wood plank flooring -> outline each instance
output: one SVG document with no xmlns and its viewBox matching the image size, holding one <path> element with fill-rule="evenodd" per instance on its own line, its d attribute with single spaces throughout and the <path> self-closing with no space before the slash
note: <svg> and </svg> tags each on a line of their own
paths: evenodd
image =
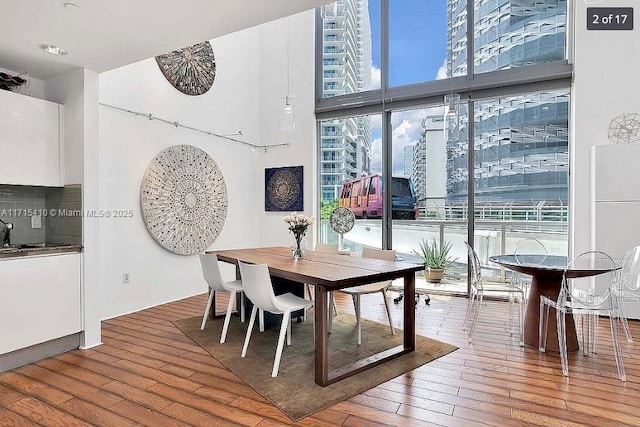
<svg viewBox="0 0 640 427">
<path fill-rule="evenodd" d="M 520 348 L 509 332 L 507 303 L 486 302 L 473 344 L 469 344 L 461 327 L 468 300 L 455 297 L 433 296 L 429 307 L 422 300 L 417 307 L 417 333 L 454 344 L 460 349 L 431 363 L 322 411 L 297 423 L 302 426 L 415 426 L 419 425 L 468 426 L 514 426 L 529 425 L 552 426 L 579 426 L 640 425 L 640 414 L 637 409 L 640 396 L 640 364 L 637 345 L 622 342 L 628 380 L 625 384 L 618 379 L 607 320 L 599 322 L 599 354 L 585 356 L 580 352 L 570 354 L 570 378 L 562 377 L 558 353 L 541 354 L 534 348 Z M 279 426 L 292 424 L 289 419 L 174 327 L 170 321 L 202 314 L 206 301 L 204 294 L 103 322 L 103 345 L 90 350 L 77 350 L 0 374 L 0 426 L 231 426 Z M 380 294 L 363 297 L 363 317 L 386 322 Z M 338 295 L 339 310 L 353 311 L 351 300 L 346 295 Z M 396 324 L 400 325 L 402 306 L 391 304 Z M 640 340 L 640 321 L 631 323 L 633 335 Z M 226 304 L 219 301 L 220 309 Z"/>
</svg>

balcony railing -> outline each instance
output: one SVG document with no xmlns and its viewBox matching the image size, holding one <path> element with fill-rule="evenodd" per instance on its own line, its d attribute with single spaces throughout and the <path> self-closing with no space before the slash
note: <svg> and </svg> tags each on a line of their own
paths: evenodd
<svg viewBox="0 0 640 427">
<path fill-rule="evenodd" d="M 516 244 L 525 237 L 534 237 L 544 244 L 550 255 L 568 255 L 568 225 L 567 221 L 541 220 L 511 220 L 475 219 L 474 245 L 483 268 L 483 276 L 485 280 L 502 282 L 510 280 L 511 272 L 489 262 L 489 256 L 514 252 Z M 437 219 L 393 220 L 393 247 L 404 260 L 411 262 L 419 262 L 412 252 L 418 249 L 418 243 L 423 239 L 430 241 L 434 239 L 439 242 L 452 242 L 452 256 L 458 258 L 446 271 L 441 285 L 428 284 L 419 273 L 416 278 L 416 286 L 428 291 L 447 292 L 458 294 L 467 294 L 467 254 L 464 242 L 468 240 L 468 225 L 465 217 L 455 220 Z M 381 247 L 382 238 L 382 225 L 380 219 L 357 219 L 354 228 L 344 236 L 344 246 L 358 254 L 363 246 Z M 328 243 L 338 243 L 338 235 L 329 228 L 328 220 L 321 220 L 319 226 L 319 240 Z"/>
</svg>

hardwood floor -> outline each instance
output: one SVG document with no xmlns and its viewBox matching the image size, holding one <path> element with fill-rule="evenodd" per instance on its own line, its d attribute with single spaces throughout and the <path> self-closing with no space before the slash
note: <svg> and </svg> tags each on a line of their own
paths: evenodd
<svg viewBox="0 0 640 427">
<path fill-rule="evenodd" d="M 513 425 L 578 426 L 640 425 L 637 403 L 640 396 L 640 366 L 637 348 L 623 340 L 623 350 L 628 380 L 625 384 L 618 379 L 607 321 L 600 321 L 599 353 L 587 357 L 578 352 L 570 354 L 570 378 L 562 377 L 558 353 L 539 354 L 537 349 L 519 347 L 507 329 L 507 303 L 487 302 L 473 344 L 468 344 L 461 327 L 467 304 L 464 298 L 433 296 L 429 307 L 421 301 L 417 308 L 417 333 L 454 344 L 460 349 L 431 363 L 322 411 L 297 423 L 304 426 L 353 426 L 480 425 L 509 426 Z M 173 326 L 172 320 L 200 315 L 206 303 L 205 295 L 200 295 L 103 322 L 103 345 L 90 350 L 77 350 L 0 374 L 0 426 L 87 426 L 224 426 L 228 425 L 271 426 L 292 424 L 286 417 Z M 379 294 L 363 297 L 363 316 L 385 322 L 384 309 Z M 343 295 L 337 297 L 340 310 L 353 311 L 351 300 Z M 396 324 L 400 324 L 401 306 L 391 305 Z M 631 323 L 633 335 L 640 339 L 640 322 Z"/>
</svg>

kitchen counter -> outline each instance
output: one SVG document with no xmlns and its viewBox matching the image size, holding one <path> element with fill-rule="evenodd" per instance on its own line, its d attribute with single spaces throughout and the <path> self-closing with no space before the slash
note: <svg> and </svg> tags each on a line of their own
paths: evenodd
<svg viewBox="0 0 640 427">
<path fill-rule="evenodd" d="M 45 243 L 21 244 L 12 245 L 9 247 L 0 247 L 0 259 L 22 257 L 41 255 L 51 255 L 65 253 L 81 252 L 83 247 L 81 244 L 64 244 L 47 242 Z"/>
</svg>

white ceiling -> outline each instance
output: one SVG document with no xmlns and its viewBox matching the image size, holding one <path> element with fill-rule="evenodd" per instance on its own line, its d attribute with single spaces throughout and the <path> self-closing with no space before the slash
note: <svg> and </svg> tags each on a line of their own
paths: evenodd
<svg viewBox="0 0 640 427">
<path fill-rule="evenodd" d="M 0 0 L 0 67 L 19 73 L 28 73 L 32 78 L 45 79 L 61 74 L 78 67 L 82 67 L 101 72 L 122 66 L 161 54 L 325 4 L 331 0 L 77 0 Z M 59 57 L 45 53 L 37 47 L 43 42 L 65 48 L 70 54 Z M 80 7 L 65 6 L 68 1 Z"/>
</svg>

